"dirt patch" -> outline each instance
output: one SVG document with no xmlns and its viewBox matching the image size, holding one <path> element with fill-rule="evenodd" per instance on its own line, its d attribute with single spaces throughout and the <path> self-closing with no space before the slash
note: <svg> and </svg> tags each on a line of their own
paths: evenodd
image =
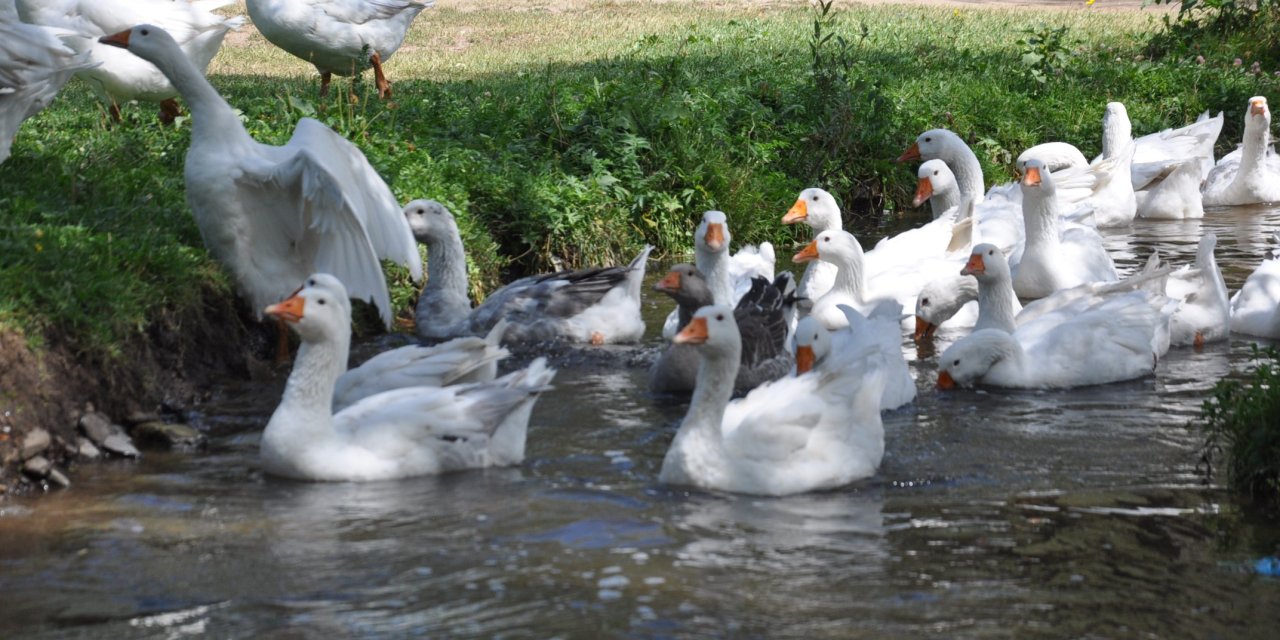
<svg viewBox="0 0 1280 640">
<path fill-rule="evenodd" d="M 21 447 L 27 433 L 40 426 L 52 436 L 52 443 L 42 455 L 64 469 L 74 458 L 77 419 L 88 403 L 117 421 L 138 412 L 181 411 L 199 400 L 214 381 L 231 377 L 249 378 L 266 370 L 261 356 L 269 350 L 269 328 L 251 319 L 228 293 L 207 290 L 201 304 L 182 315 L 161 316 L 145 332 L 121 346 L 121 357 L 107 361 L 80 358 L 56 335 L 46 337 L 46 346 L 34 352 L 23 336 L 11 331 L 0 331 L 0 493 L 26 490 L 33 486 L 21 475 Z"/>
</svg>

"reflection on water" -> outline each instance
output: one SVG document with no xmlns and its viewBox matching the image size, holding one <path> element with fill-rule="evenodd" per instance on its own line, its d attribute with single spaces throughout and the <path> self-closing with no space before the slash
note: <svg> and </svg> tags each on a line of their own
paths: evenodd
<svg viewBox="0 0 1280 640">
<path fill-rule="evenodd" d="M 533 413 L 527 462 L 520 467 L 372 484 L 309 485 L 265 479 L 256 469 L 257 436 L 278 397 L 279 386 L 230 384 L 189 418 L 214 437 L 210 451 L 192 455 L 149 453 L 142 462 L 85 466 L 76 476 L 76 489 L 0 509 L 0 636 L 93 638 L 430 636 L 435 637 L 978 637 L 1272 637 L 1280 582 L 1252 577 L 1245 562 L 1280 540 L 1277 529 L 1222 517 L 1222 494 L 1201 485 L 1195 468 L 1200 434 L 1188 425 L 1215 380 L 1246 363 L 1250 341 L 1238 339 L 1199 351 L 1174 350 L 1147 380 L 1060 392 L 932 391 L 937 368 L 929 357 L 912 363 L 921 391 L 917 403 L 886 415 L 886 457 L 877 477 L 837 491 L 774 500 L 692 491 L 657 484 L 656 472 L 685 405 L 647 396 L 645 363 L 657 345 L 560 358 L 561 374 Z M 1106 237 L 1123 270 L 1134 270 L 1154 248 L 1175 265 L 1192 260 L 1198 235 L 1212 229 L 1230 289 L 1238 288 L 1280 226 L 1278 209 L 1212 210 L 1204 221 L 1144 223 Z M 655 332 L 669 305 L 653 296 L 645 305 Z M 941 350 L 957 336 L 943 332 L 934 348 Z"/>
</svg>

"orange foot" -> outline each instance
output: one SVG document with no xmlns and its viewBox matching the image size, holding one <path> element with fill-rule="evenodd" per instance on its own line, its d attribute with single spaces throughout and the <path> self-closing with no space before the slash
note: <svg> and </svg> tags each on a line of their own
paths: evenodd
<svg viewBox="0 0 1280 640">
<path fill-rule="evenodd" d="M 1193 345 L 1196 350 L 1202 350 L 1205 343 L 1205 339 L 1203 334 L 1201 331 L 1197 331 L 1194 336 Z"/>
<path fill-rule="evenodd" d="M 590 343 L 594 346 L 600 346 L 605 344 L 605 335 L 598 331 L 594 331 L 591 336 Z"/>
</svg>

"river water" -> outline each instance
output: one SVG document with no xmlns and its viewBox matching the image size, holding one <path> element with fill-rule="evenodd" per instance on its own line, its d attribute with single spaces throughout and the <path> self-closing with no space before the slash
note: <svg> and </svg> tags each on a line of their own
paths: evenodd
<svg viewBox="0 0 1280 640">
<path fill-rule="evenodd" d="M 648 396 L 643 363 L 658 345 L 558 357 L 556 387 L 539 400 L 530 425 L 527 461 L 519 467 L 369 484 L 303 484 L 264 478 L 255 465 L 258 439 L 284 383 L 227 383 L 187 418 L 211 436 L 211 447 L 200 453 L 148 452 L 141 461 L 82 466 L 74 475 L 75 489 L 0 504 L 0 637 L 103 638 L 255 637 L 260 638 L 419 637 L 584 638 L 604 637 L 985 638 L 1280 638 L 1280 580 L 1254 576 L 1250 563 L 1280 543 L 1280 528 L 1250 520 L 1196 472 L 1201 433 L 1191 424 L 1214 381 L 1247 365 L 1253 341 L 1237 336 L 1228 343 L 1171 351 L 1153 377 L 1121 384 L 1056 392 L 934 391 L 935 365 L 904 341 L 921 392 L 916 403 L 886 415 L 886 455 L 878 476 L 836 491 L 773 500 L 687 490 L 658 484 L 656 473 L 685 405 Z M 1211 210 L 1202 222 L 1140 222 L 1107 238 L 1118 261 L 1130 271 L 1155 248 L 1174 264 L 1191 261 L 1199 234 L 1215 230 L 1228 287 L 1234 291 L 1261 258 L 1271 231 L 1280 230 L 1280 207 Z M 670 305 L 656 295 L 645 300 L 653 334 Z"/>
</svg>

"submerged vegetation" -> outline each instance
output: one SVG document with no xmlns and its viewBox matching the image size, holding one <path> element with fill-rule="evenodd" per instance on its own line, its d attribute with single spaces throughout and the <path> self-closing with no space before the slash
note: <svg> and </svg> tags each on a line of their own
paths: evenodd
<svg viewBox="0 0 1280 640">
<path fill-rule="evenodd" d="M 1220 151 L 1233 145 L 1248 96 L 1277 93 L 1280 77 L 1247 72 L 1219 59 L 1200 64 L 1143 54 L 1159 21 L 1143 13 L 972 11 L 933 7 L 843 7 L 827 2 L 758 9 L 745 4 L 586 2 L 580 12 L 438 7 L 420 17 L 405 48 L 388 65 L 396 94 L 391 102 L 378 101 L 370 84 L 319 99 L 313 70 L 268 45 L 250 29 L 229 40 L 210 71 L 211 81 L 240 113 L 251 135 L 266 143 L 283 144 L 300 116 L 316 117 L 358 144 L 401 200 L 435 197 L 456 212 L 472 259 L 473 285 L 478 296 L 520 272 L 627 260 L 646 241 L 668 256 L 689 250 L 693 225 L 704 209 L 724 209 L 738 241 L 776 240 L 793 232 L 778 221 L 800 189 L 819 184 L 836 194 L 861 232 L 872 236 L 890 219 L 928 215 L 904 209 L 915 182 L 912 170 L 890 162 L 924 129 L 945 125 L 968 138 L 992 180 L 1004 180 L 1019 150 L 1045 140 L 1073 140 L 1089 156 L 1099 151 L 1101 109 L 1108 100 L 1127 101 L 1136 134 L 1189 122 L 1205 109 L 1228 113 Z M 159 127 L 150 104 L 126 107 L 126 123 L 111 126 L 84 84 L 72 83 L 50 108 L 26 123 L 0 173 L 0 327 L 21 332 L 33 343 L 53 335 L 79 353 L 113 357 L 124 338 L 143 333 L 156 310 L 199 306 L 208 290 L 230 292 L 229 281 L 207 256 L 184 200 L 182 170 L 190 123 Z M 393 302 L 406 311 L 415 293 L 404 272 L 395 272 Z"/>
<path fill-rule="evenodd" d="M 1219 381 L 1213 388 L 1213 396 L 1204 402 L 1201 416 L 1207 432 L 1203 455 L 1206 471 L 1212 473 L 1215 466 L 1224 471 L 1227 484 L 1233 491 L 1271 509 L 1280 511 L 1280 351 L 1273 347 L 1259 349 L 1255 344 L 1253 356 L 1255 367 L 1243 380 L 1230 378 Z"/>
</svg>

